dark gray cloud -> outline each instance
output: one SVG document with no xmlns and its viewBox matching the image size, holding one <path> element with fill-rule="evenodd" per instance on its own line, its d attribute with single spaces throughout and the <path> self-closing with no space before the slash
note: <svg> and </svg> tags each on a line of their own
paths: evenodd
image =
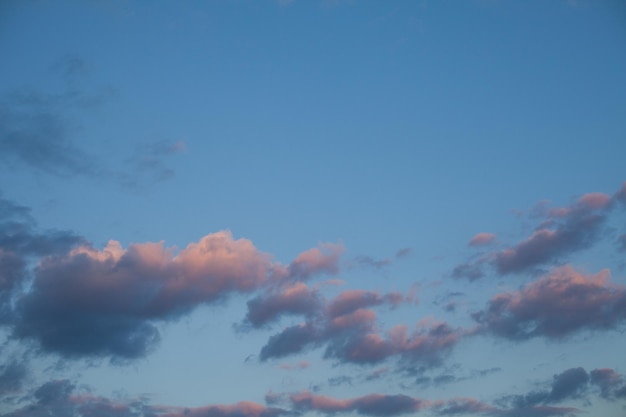
<svg viewBox="0 0 626 417">
<path fill-rule="evenodd" d="M 610 368 L 603 368 L 601 369 L 595 369 L 590 372 L 590 380 L 591 384 L 599 387 L 601 397 L 608 400 L 613 400 L 621 398 L 626 398 L 626 382 L 622 376 L 614 370 Z"/>
<path fill-rule="evenodd" d="M 514 340 L 521 340 L 537 337 L 544 337 L 552 339 L 561 339 L 581 331 L 607 330 L 614 329 L 626 322 L 626 288 L 609 282 L 609 272 L 606 270 L 594 275 L 585 275 L 568 266 L 563 266 L 536 281 L 525 286 L 517 292 L 498 294 L 490 300 L 486 309 L 472 314 L 473 318 L 481 325 L 483 331 L 496 336 Z"/>
<path fill-rule="evenodd" d="M 84 241 L 81 237 L 69 231 L 49 230 L 39 230 L 28 208 L 19 205 L 0 197 L 0 324 L 8 324 L 13 318 L 12 300 L 16 297 L 21 285 L 27 276 L 27 265 L 30 259 L 62 253 Z"/>
<path fill-rule="evenodd" d="M 20 391 L 26 378 L 28 375 L 28 370 L 24 362 L 13 360 L 7 361 L 7 363 L 0 365 L 0 398 Z"/>
</svg>

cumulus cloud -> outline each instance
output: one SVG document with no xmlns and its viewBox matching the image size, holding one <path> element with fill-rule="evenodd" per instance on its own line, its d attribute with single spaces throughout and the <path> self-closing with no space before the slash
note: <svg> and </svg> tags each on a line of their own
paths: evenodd
<svg viewBox="0 0 626 417">
<path fill-rule="evenodd" d="M 321 251 L 309 250 L 294 261 L 297 267 L 285 266 L 273 261 L 270 255 L 260 251 L 247 239 L 234 239 L 228 230 L 208 235 L 179 251 L 164 247 L 163 242 L 134 244 L 125 249 L 117 241 L 111 241 L 101 251 L 83 243 L 65 254 L 42 258 L 33 274 L 33 279 L 28 292 L 21 294 L 16 304 L 12 329 L 14 338 L 33 340 L 45 351 L 57 353 L 65 357 L 108 356 L 119 359 L 131 359 L 144 356 L 156 346 L 160 338 L 155 322 L 174 319 L 190 312 L 199 305 L 217 302 L 234 293 L 249 293 L 265 285 L 274 285 L 278 281 L 291 279 L 289 272 L 295 269 L 299 277 L 305 270 L 307 276 L 333 271 L 337 261 L 334 252 L 327 256 Z"/>
<path fill-rule="evenodd" d="M 493 335 L 513 340 L 521 340 L 536 337 L 544 337 L 552 339 L 559 339 L 584 330 L 602 330 L 613 329 L 626 321 L 626 288 L 610 282 L 608 269 L 593 275 L 584 274 L 567 265 L 556 269 L 547 275 L 515 292 L 499 294 L 492 298 L 486 309 L 473 314 L 473 318 L 481 325 L 483 330 Z"/>
</svg>

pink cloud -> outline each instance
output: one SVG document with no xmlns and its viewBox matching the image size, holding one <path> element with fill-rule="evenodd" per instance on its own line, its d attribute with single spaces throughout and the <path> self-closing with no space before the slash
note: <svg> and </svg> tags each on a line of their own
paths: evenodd
<svg viewBox="0 0 626 417">
<path fill-rule="evenodd" d="M 319 247 L 310 249 L 300 254 L 296 258 L 288 267 L 288 276 L 292 278 L 302 279 L 306 279 L 315 274 L 322 272 L 327 274 L 334 275 L 339 272 L 339 260 L 344 251 L 343 244 L 323 243 Z"/>
<path fill-rule="evenodd" d="M 141 357 L 148 353 L 159 341 L 159 332 L 151 321 L 172 319 L 188 313 L 198 306 L 223 300 L 233 293 L 249 293 L 261 288 L 272 287 L 286 278 L 297 277 L 303 278 L 325 273 L 336 273 L 339 256 L 343 250 L 340 245 L 327 244 L 301 253 L 288 268 L 276 263 L 269 254 L 260 251 L 248 239 L 234 239 L 228 230 L 207 235 L 181 250 L 165 247 L 163 242 L 132 244 L 125 250 L 118 241 L 110 241 L 102 251 L 87 245 L 82 245 L 63 255 L 42 258 L 35 272 L 31 291 L 21 295 L 18 305 L 20 320 L 14 325 L 16 337 L 36 339 L 44 350 L 57 352 L 65 356 L 102 355 L 125 358 Z M 295 309 L 301 307 L 296 301 L 315 301 L 313 293 L 305 294 L 300 286 L 284 288 L 283 301 Z M 271 316 L 276 312 L 264 311 Z"/>
<path fill-rule="evenodd" d="M 491 243 L 495 240 L 496 236 L 495 234 L 489 233 L 478 233 L 469 241 L 468 245 L 474 247 L 487 245 Z"/>
<path fill-rule="evenodd" d="M 515 292 L 499 294 L 492 298 L 487 309 L 474 314 L 473 317 L 488 331 L 496 335 L 512 339 L 525 339 L 538 336 L 553 338 L 561 338 L 582 330 L 590 330 L 611 329 L 626 321 L 626 287 L 610 284 L 610 274 L 607 269 L 596 274 L 590 275 L 579 272 L 567 265 L 556 269 L 547 275 Z"/>
<path fill-rule="evenodd" d="M 422 400 L 403 395 L 393 395 L 371 394 L 356 398 L 341 400 L 326 396 L 315 395 L 307 391 L 294 394 L 290 396 L 291 404 L 298 410 L 305 411 L 314 411 L 332 414 L 340 412 L 356 412 L 359 414 L 373 416 L 393 416 L 406 414 L 419 411 L 426 405 Z"/>
</svg>

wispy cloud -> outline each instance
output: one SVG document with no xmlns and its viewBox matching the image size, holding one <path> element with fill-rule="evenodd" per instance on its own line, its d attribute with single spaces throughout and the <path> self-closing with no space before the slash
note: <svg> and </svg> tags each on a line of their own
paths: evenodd
<svg viewBox="0 0 626 417">
<path fill-rule="evenodd" d="M 112 161 L 107 157 L 88 151 L 83 144 L 86 133 L 79 129 L 81 117 L 110 101 L 117 93 L 111 88 L 90 91 L 84 88 L 82 81 L 91 71 L 91 66 L 79 57 L 68 57 L 53 65 L 52 70 L 65 84 L 61 92 L 49 92 L 31 87 L 24 87 L 0 93 L 0 159 L 6 167 L 16 168 L 25 167 L 35 172 L 62 178 L 81 177 L 96 181 L 111 181 L 122 187 L 141 187 L 171 178 L 175 174 L 165 161 L 169 156 L 184 149 L 184 142 L 157 142 L 139 146 L 125 158 L 126 166 L 122 168 L 122 161 Z"/>
</svg>

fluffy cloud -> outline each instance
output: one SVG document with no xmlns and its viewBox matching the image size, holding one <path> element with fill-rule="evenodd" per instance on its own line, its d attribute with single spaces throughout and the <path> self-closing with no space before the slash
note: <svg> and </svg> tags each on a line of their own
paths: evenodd
<svg viewBox="0 0 626 417">
<path fill-rule="evenodd" d="M 199 305 L 219 301 L 233 293 L 249 293 L 263 286 L 291 280 L 294 274 L 298 277 L 336 271 L 338 259 L 337 251 L 310 250 L 300 255 L 292 264 L 285 267 L 273 261 L 269 255 L 258 250 L 248 239 L 233 239 L 231 232 L 223 231 L 208 235 L 178 252 L 159 243 L 133 244 L 124 250 L 118 242 L 112 241 L 101 251 L 82 244 L 66 254 L 42 258 L 35 272 L 30 290 L 21 296 L 17 304 L 13 326 L 13 335 L 18 338 L 35 340 L 43 350 L 58 353 L 66 357 L 93 356 L 111 356 L 115 358 L 130 359 L 146 355 L 159 342 L 159 333 L 153 321 L 173 319 L 188 313 Z"/>
<path fill-rule="evenodd" d="M 602 330 L 615 328 L 626 320 L 626 287 L 610 284 L 609 273 L 606 269 L 594 275 L 588 275 L 578 272 L 569 266 L 563 266 L 516 292 L 499 294 L 493 297 L 486 309 L 473 314 L 474 319 L 481 325 L 483 330 L 497 336 L 515 340 L 527 339 L 533 337 L 562 338 L 583 330 Z"/>
</svg>

